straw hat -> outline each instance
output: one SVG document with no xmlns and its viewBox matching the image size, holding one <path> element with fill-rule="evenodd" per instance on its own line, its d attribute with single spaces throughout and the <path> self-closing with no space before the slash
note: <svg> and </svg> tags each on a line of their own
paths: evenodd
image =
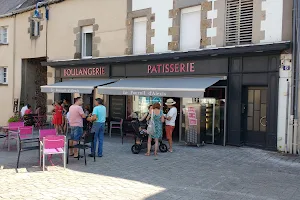
<svg viewBox="0 0 300 200">
<path fill-rule="evenodd" d="M 167 100 L 165 104 L 166 105 L 173 105 L 177 103 L 172 99 L 167 99 Z"/>
</svg>

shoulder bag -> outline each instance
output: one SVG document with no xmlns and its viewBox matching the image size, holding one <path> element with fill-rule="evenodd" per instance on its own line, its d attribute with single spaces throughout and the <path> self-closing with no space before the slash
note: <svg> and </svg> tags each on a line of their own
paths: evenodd
<svg viewBox="0 0 300 200">
<path fill-rule="evenodd" d="M 149 135 L 153 135 L 155 131 L 155 126 L 153 118 L 153 110 L 151 116 L 151 117 L 148 123 L 147 132 Z"/>
</svg>

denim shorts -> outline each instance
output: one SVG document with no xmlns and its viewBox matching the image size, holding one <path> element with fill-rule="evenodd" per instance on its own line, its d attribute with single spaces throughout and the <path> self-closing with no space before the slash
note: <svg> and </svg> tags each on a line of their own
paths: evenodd
<svg viewBox="0 0 300 200">
<path fill-rule="evenodd" d="M 79 141 L 83 134 L 83 127 L 79 127 L 77 126 L 75 127 L 71 127 L 71 139 L 74 140 Z"/>
</svg>

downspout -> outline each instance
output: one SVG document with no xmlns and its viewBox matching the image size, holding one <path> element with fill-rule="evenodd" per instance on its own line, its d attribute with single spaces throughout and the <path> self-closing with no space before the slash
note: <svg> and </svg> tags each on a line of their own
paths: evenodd
<svg viewBox="0 0 300 200">
<path fill-rule="evenodd" d="M 295 16 L 295 41 L 295 58 L 294 56 L 295 60 L 294 61 L 296 65 L 293 67 L 295 67 L 296 79 L 295 78 L 296 84 L 295 82 L 296 86 L 295 91 L 296 91 L 295 98 L 295 102 L 294 125 L 293 144 L 293 153 L 297 153 L 299 148 L 298 145 L 298 137 L 299 133 L 298 126 L 299 120 L 298 122 L 299 112 L 299 107 L 298 109 L 299 103 L 299 88 L 300 90 L 299 83 L 299 75 L 300 59 L 299 61 L 300 55 L 299 56 L 300 52 L 300 27 L 300 11 L 299 0 L 294 0 Z"/>
<path fill-rule="evenodd" d="M 14 20 L 14 24 L 13 29 L 14 27 L 13 46 L 13 68 L 12 72 L 13 76 L 12 85 L 12 102 L 14 102 L 15 96 L 15 84 L 16 86 L 15 82 L 16 64 L 15 58 L 16 60 L 16 15 L 17 14 L 13 15 Z M 18 102 L 18 109 L 16 110 L 19 110 L 20 100 Z M 20 96 L 19 94 L 19 96 L 18 99 Z"/>
</svg>

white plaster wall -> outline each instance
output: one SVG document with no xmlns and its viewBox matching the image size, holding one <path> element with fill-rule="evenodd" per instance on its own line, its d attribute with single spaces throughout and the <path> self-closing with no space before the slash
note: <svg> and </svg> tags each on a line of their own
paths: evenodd
<svg viewBox="0 0 300 200">
<path fill-rule="evenodd" d="M 263 43 L 266 42 L 274 42 L 281 41 L 282 39 L 282 33 L 283 5 L 283 0 L 264 0 L 266 1 L 262 1 L 262 10 L 266 10 L 266 16 L 264 21 L 261 21 L 261 30 L 266 32 L 265 33 L 265 38 L 266 39 L 259 41 Z"/>
<path fill-rule="evenodd" d="M 288 146 L 285 145 L 286 135 L 289 131 L 289 125 L 287 128 L 287 119 L 289 124 L 289 119 L 291 103 L 290 93 L 291 91 L 291 69 L 289 70 L 283 70 L 283 66 L 290 66 L 291 68 L 291 55 L 289 54 L 284 54 L 282 55 L 281 56 L 281 67 L 279 71 L 279 85 L 278 104 L 278 108 L 277 141 L 277 149 L 280 151 L 290 151 L 290 149 L 291 139 L 290 134 L 288 134 Z M 288 106 L 288 111 L 287 108 L 287 104 Z"/>
<path fill-rule="evenodd" d="M 168 43 L 172 41 L 172 36 L 168 36 L 168 31 L 169 27 L 172 27 L 172 20 L 169 16 L 169 10 L 173 9 L 173 0 L 133 0 L 132 5 L 132 10 L 134 11 L 143 9 L 152 8 L 152 13 L 155 13 L 155 22 L 153 22 L 151 28 L 156 30 L 155 31 L 155 37 L 152 37 L 151 44 L 154 44 L 154 52 L 156 53 L 163 52 L 167 52 L 168 50 Z"/>
</svg>

